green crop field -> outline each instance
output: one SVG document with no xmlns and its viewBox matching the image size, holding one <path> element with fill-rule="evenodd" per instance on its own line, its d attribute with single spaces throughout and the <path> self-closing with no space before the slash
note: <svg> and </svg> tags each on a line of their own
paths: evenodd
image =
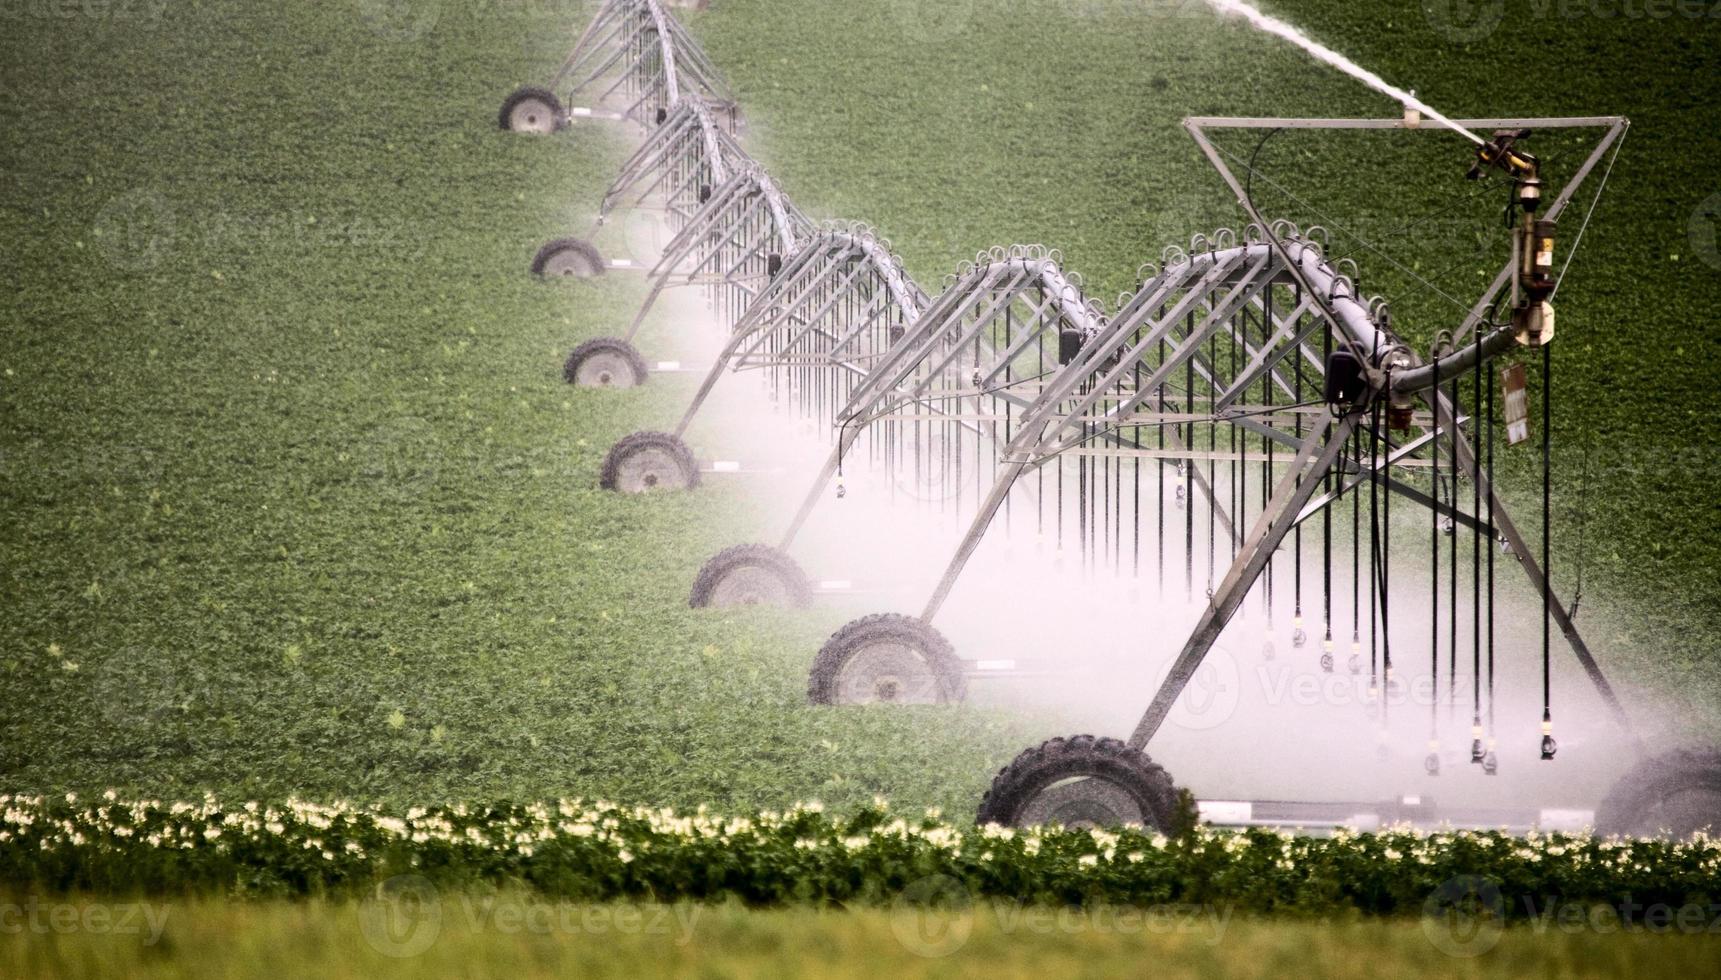
<svg viewBox="0 0 1721 980">
<path fill-rule="evenodd" d="M 576 2 L 304 5 L 281 9 L 212 1 L 158 6 L 8 7 L 5 33 L 0 418 L 0 695 L 8 705 L 0 782 L 16 790 L 336 797 L 401 801 L 584 794 L 642 802 L 744 808 L 816 797 L 840 806 L 874 796 L 968 812 L 991 771 L 1049 726 L 998 712 L 819 712 L 802 705 L 805 665 L 843 612 L 731 616 L 686 610 L 685 590 L 703 556 L 762 532 L 739 484 L 681 497 L 626 499 L 596 490 L 596 466 L 615 437 L 669 419 L 688 387 L 672 379 L 627 393 L 574 391 L 558 379 L 559 358 L 574 341 L 616 331 L 640 298 L 636 281 L 547 288 L 522 272 L 537 242 L 584 227 L 626 147 L 596 124 L 548 139 L 511 138 L 492 123 L 501 93 L 546 76 L 590 11 Z M 1186 113 L 1382 114 L 1385 101 L 1292 50 L 1183 5 L 980 0 L 938 6 L 729 0 L 689 20 L 748 108 L 748 144 L 811 215 L 874 221 L 928 285 L 977 248 L 1015 241 L 1047 242 L 1105 296 L 1166 245 L 1237 218 L 1177 121 Z M 1715 189 L 1705 111 L 1719 95 L 1711 21 L 1542 16 L 1518 8 L 1485 39 L 1456 44 L 1416 5 L 1286 4 L 1289 17 L 1450 112 L 1625 112 L 1636 122 L 1563 292 L 1558 513 L 1561 588 L 1572 585 L 1576 523 L 1584 525 L 1585 622 L 1599 653 L 1655 718 L 1715 703 L 1718 547 L 1710 384 L 1718 334 L 1707 319 L 1721 276 L 1704 202 Z M 1287 138 L 1264 151 L 1260 168 L 1300 201 L 1377 226 L 1448 203 L 1450 188 L 1396 178 L 1450 164 L 1458 188 L 1463 151 L 1358 158 Z M 1456 239 L 1496 220 L 1492 198 L 1394 256 L 1432 273 Z M 1453 313 L 1425 290 L 1399 305 L 1400 328 L 1420 344 Z M 1533 508 L 1533 460 L 1509 459 L 1515 494 Z M 1441 288 L 1473 293 L 1483 262 L 1460 263 Z M 668 343 L 654 320 L 644 345 Z"/>
<path fill-rule="evenodd" d="M 576 0 L 350 0 L 282 5 L 219 0 L 20 0 L 0 9 L 0 793 L 137 799 L 348 800 L 387 807 L 570 797 L 741 814 L 816 799 L 841 814 L 883 795 L 906 813 L 930 806 L 966 820 L 997 767 L 1063 725 L 989 701 L 958 709 L 818 710 L 806 705 L 806 670 L 818 645 L 854 611 L 691 611 L 686 592 L 705 557 L 774 526 L 738 480 L 686 494 L 626 497 L 597 489 L 599 464 L 614 439 L 673 420 L 691 385 L 671 376 L 627 392 L 574 390 L 560 376 L 572 344 L 621 330 L 644 296 L 637 278 L 547 285 L 525 274 L 541 241 L 584 231 L 630 145 L 622 132 L 589 122 L 544 139 L 498 131 L 494 113 L 505 92 L 547 79 L 597 5 Z M 1692 5 L 1280 0 L 1271 9 L 1451 115 L 1628 115 L 1634 121 L 1559 295 L 1554 580 L 1569 595 L 1582 572 L 1581 626 L 1657 743 L 1721 736 L 1721 423 L 1710 405 L 1721 348 L 1721 184 L 1713 125 L 1721 94 L 1721 20 Z M 1139 265 L 1241 216 L 1179 123 L 1188 114 L 1392 116 L 1398 107 L 1295 50 L 1179 0 L 719 0 L 684 17 L 746 108 L 745 144 L 809 216 L 871 221 L 929 290 L 980 248 L 1021 241 L 1053 245 L 1102 299 L 1134 286 Z M 159 943 L 96 929 L 11 928 L 24 899 L 0 901 L 0 974 L 170 976 L 423 973 L 951 976 L 1122 972 L 1388 974 L 1702 975 L 1711 940 L 1512 925 L 1485 960 L 1430 957 L 1426 922 L 1237 920 L 1224 943 L 1083 919 L 1072 935 L 981 905 L 959 957 L 923 956 L 897 912 L 669 906 L 700 920 L 688 943 L 592 928 L 631 906 L 545 906 L 578 937 L 496 926 L 487 891 L 442 894 L 443 938 L 421 957 L 392 960 L 365 931 L 375 908 L 342 896 L 244 903 L 173 897 Z M 1461 181 L 1469 151 L 1452 139 L 1335 143 L 1289 134 L 1221 140 L 1226 152 L 1258 163 L 1264 207 L 1331 226 L 1410 341 L 1426 347 L 1499 267 L 1499 201 Z M 1537 511 L 1535 458 L 1527 446 L 1503 461 L 1505 490 L 1524 514 Z M 1560 178 L 1582 160 L 1582 140 L 1548 133 L 1536 145 Z M 648 320 L 641 347 L 674 351 L 673 318 Z M 17 888 L 77 882 L 46 858 Z M 1388 264 L 1359 244 L 1403 232 Z M 1588 214 L 1599 171 L 1570 214 Z"/>
<path fill-rule="evenodd" d="M 37 909 L 38 920 L 83 918 L 99 908 L 100 931 L 43 930 L 0 948 L 0 968 L 10 977 L 220 978 L 291 975 L 364 978 L 421 976 L 526 977 L 744 976 L 749 977 L 1006 977 L 1134 975 L 1150 968 L 1155 976 L 1514 977 L 1528 973 L 1590 977 L 1695 976 L 1712 970 L 1716 942 L 1643 932 L 1612 937 L 1563 931 L 1556 925 L 1482 934 L 1474 949 L 1487 948 L 1486 958 L 1430 957 L 1427 926 L 1400 922 L 1278 923 L 1214 916 L 1201 909 L 1162 910 L 1156 918 L 1123 910 L 1060 914 L 1006 905 L 982 905 L 950 912 L 808 910 L 749 911 L 736 906 L 587 906 L 544 902 L 526 893 L 441 895 L 433 909 L 391 934 L 384 909 L 356 902 L 257 903 L 161 902 L 108 906 L 80 899 Z"/>
</svg>

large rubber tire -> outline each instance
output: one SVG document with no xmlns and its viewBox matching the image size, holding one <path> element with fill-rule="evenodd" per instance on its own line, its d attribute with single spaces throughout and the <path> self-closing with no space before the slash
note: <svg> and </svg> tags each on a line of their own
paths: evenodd
<svg viewBox="0 0 1721 980">
<path fill-rule="evenodd" d="M 724 549 L 701 567 L 688 602 L 694 608 L 726 608 L 758 605 L 802 609 L 811 603 L 812 589 L 806 575 L 796 562 L 781 550 L 762 544 L 743 544 Z"/>
<path fill-rule="evenodd" d="M 601 488 L 627 493 L 636 493 L 658 490 L 691 489 L 698 485 L 700 475 L 691 452 L 682 440 L 673 435 L 654 432 L 636 432 L 618 441 L 610 450 L 605 459 L 600 480 Z"/>
<path fill-rule="evenodd" d="M 1595 823 L 1598 834 L 1643 837 L 1665 834 L 1682 839 L 1702 830 L 1713 836 L 1721 833 L 1721 750 L 1711 746 L 1678 749 L 1640 762 L 1616 784 L 1596 810 Z"/>
<path fill-rule="evenodd" d="M 499 114 L 499 127 L 504 130 L 539 134 L 554 132 L 566 126 L 567 115 L 558 98 L 548 89 L 526 85 L 514 91 L 503 101 Z"/>
<path fill-rule="evenodd" d="M 920 618 L 889 613 L 870 615 L 848 623 L 829 638 L 819 652 L 811 668 L 808 689 L 810 702 L 819 705 L 886 703 L 901 704 L 943 704 L 963 701 L 966 694 L 966 675 L 949 642 Z"/>
<path fill-rule="evenodd" d="M 648 368 L 643 358 L 631 344 L 619 338 L 600 337 L 588 340 L 575 347 L 565 361 L 563 374 L 566 382 L 581 387 L 631 388 L 645 383 L 648 376 Z"/>
<path fill-rule="evenodd" d="M 1021 827 L 1057 823 L 1067 827 L 1116 826 L 1131 823 L 1168 833 L 1175 820 L 1179 798 L 1170 776 L 1147 756 L 1118 739 L 1080 735 L 1068 738 L 1054 738 L 1021 753 L 998 773 L 979 805 L 977 823 Z"/>
<path fill-rule="evenodd" d="M 530 267 L 531 274 L 544 279 L 573 278 L 583 279 L 599 277 L 605 273 L 606 267 L 601 255 L 593 245 L 581 239 L 563 238 L 547 242 L 535 254 Z"/>
</svg>

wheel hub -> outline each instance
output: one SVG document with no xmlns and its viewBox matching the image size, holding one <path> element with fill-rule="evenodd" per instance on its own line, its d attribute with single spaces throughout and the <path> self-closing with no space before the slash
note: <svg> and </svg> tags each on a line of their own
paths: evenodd
<svg viewBox="0 0 1721 980">
<path fill-rule="evenodd" d="M 549 277 L 593 278 L 596 274 L 596 270 L 588 257 L 575 249 L 565 248 L 555 252 L 544 264 L 544 274 Z"/>
<path fill-rule="evenodd" d="M 575 372 L 575 383 L 582 386 L 595 387 L 632 387 L 634 382 L 634 371 L 632 366 L 620 353 L 600 351 L 593 353 L 581 361 Z"/>
<path fill-rule="evenodd" d="M 617 475 L 617 487 L 625 492 L 635 493 L 658 489 L 680 489 L 687 486 L 688 481 L 679 461 L 671 452 L 653 447 L 648 447 L 634 452 L 619 464 Z"/>
<path fill-rule="evenodd" d="M 786 606 L 790 604 L 788 586 L 780 576 L 768 569 L 757 566 L 749 565 L 735 568 L 722 577 L 712 593 L 711 604 L 720 607 L 751 606 Z"/>
<path fill-rule="evenodd" d="M 1021 810 L 1021 822 L 1025 825 L 1060 824 L 1066 827 L 1079 829 L 1113 827 L 1125 824 L 1147 824 L 1141 807 L 1130 793 L 1117 784 L 1098 776 L 1076 776 L 1052 783 L 1036 793 Z"/>
<path fill-rule="evenodd" d="M 549 133 L 555 129 L 556 115 L 549 105 L 535 99 L 527 99 L 515 106 L 509 115 L 510 129 L 521 132 L 538 133 Z"/>
<path fill-rule="evenodd" d="M 909 645 L 899 642 L 879 642 L 861 648 L 845 664 L 838 678 L 838 690 L 841 703 L 860 704 L 881 703 L 904 704 L 939 704 L 938 680 L 926 656 Z"/>
</svg>

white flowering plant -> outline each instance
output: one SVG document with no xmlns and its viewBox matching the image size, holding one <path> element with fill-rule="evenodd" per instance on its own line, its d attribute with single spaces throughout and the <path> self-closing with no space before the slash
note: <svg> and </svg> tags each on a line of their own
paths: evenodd
<svg viewBox="0 0 1721 980">
<path fill-rule="evenodd" d="M 1431 892 L 1457 877 L 1484 876 L 1499 887 L 1506 909 L 1524 908 L 1521 897 L 1577 902 L 1707 903 L 1721 899 L 1721 842 L 1613 839 L 1584 834 L 1532 834 L 1391 828 L 1375 833 L 1334 832 L 1320 837 L 1263 829 L 1235 831 L 1199 827 L 1173 838 L 1143 828 L 1093 829 L 975 827 L 956 824 L 933 812 L 906 816 L 880 800 L 845 814 L 826 813 L 817 803 L 741 816 L 576 800 L 388 809 L 342 802 L 256 802 L 125 800 L 110 792 L 100 797 L 0 795 L 0 882 L 59 891 L 323 895 L 366 892 L 390 876 L 410 872 L 450 886 L 520 885 L 566 899 L 738 900 L 750 904 L 885 900 L 927 875 L 950 875 L 976 896 L 1060 904 L 1210 902 L 1258 912 L 1418 913 Z"/>
</svg>

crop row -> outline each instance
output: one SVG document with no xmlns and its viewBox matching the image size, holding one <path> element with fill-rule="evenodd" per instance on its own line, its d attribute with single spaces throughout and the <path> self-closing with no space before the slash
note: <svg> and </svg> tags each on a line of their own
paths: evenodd
<svg viewBox="0 0 1721 980">
<path fill-rule="evenodd" d="M 1130 827 L 1117 831 L 959 826 L 932 810 L 915 817 L 893 812 L 883 800 L 846 814 L 827 814 L 817 803 L 744 817 L 577 801 L 389 810 L 345 803 L 122 800 L 110 793 L 101 798 L 0 796 L 0 880 L 55 892 L 365 895 L 397 875 L 413 875 L 449 887 L 525 886 L 545 895 L 569 899 L 737 900 L 753 905 L 894 900 L 927 878 L 954 880 L 968 896 L 1063 904 L 1215 903 L 1250 912 L 1416 913 L 1460 884 L 1465 895 L 1483 895 L 1511 915 L 1556 902 L 1571 905 L 1703 906 L 1721 897 L 1721 842 L 1616 839 L 1564 833 L 1515 837 L 1501 833 L 1403 828 L 1313 836 L 1258 829 L 1235 831 L 1197 827 L 1175 838 Z"/>
</svg>

